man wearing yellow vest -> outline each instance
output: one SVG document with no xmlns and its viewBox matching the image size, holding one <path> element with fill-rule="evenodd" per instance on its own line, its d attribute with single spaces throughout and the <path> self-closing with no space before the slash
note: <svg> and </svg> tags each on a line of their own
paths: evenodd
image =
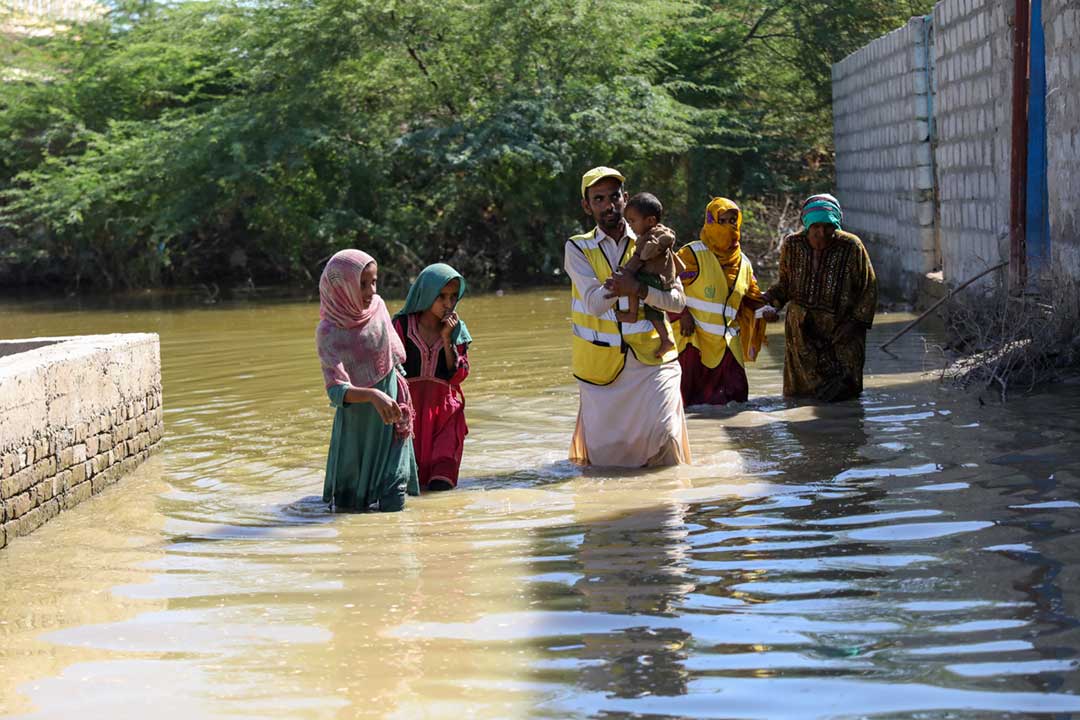
<svg viewBox="0 0 1080 720">
<path fill-rule="evenodd" d="M 580 402 L 577 423 L 571 444 L 570 459 L 581 464 L 632 467 L 682 464 L 690 461 L 684 409 L 680 392 L 681 372 L 675 350 L 655 358 L 660 336 L 644 316 L 643 305 L 678 314 L 685 305 L 682 285 L 678 280 L 669 292 L 645 286 L 634 277 L 617 271 L 634 253 L 636 238 L 623 217 L 627 196 L 623 189 L 624 176 L 611 167 L 596 167 L 584 174 L 581 184 L 582 208 L 597 224 L 589 232 L 569 238 L 565 246 L 564 267 L 572 281 L 572 372 L 578 380 Z M 615 304 L 625 309 L 631 293 L 642 299 L 637 322 L 619 323 L 615 316 Z M 657 232 L 672 232 L 660 225 Z"/>
</svg>

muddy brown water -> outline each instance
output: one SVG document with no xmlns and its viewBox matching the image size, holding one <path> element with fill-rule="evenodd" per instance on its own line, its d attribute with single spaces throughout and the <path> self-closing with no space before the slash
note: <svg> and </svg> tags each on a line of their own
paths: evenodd
<svg viewBox="0 0 1080 720">
<path fill-rule="evenodd" d="M 582 471 L 565 460 L 576 411 L 576 389 L 568 370 L 567 290 L 467 298 L 461 309 L 476 340 L 465 390 L 470 430 L 459 489 L 410 500 L 406 513 L 329 515 L 318 500 L 331 421 L 312 341 L 318 305 L 308 300 L 181 305 L 131 301 L 76 306 L 73 301 L 0 302 L 0 338 L 124 331 L 160 332 L 167 434 L 162 451 L 116 486 L 0 551 L 0 716 L 27 718 L 625 718 L 1080 717 L 1079 591 L 1080 386 L 1070 385 L 1001 406 L 940 388 L 925 372 L 937 364 L 934 336 L 913 332 L 896 345 L 897 358 L 871 349 L 862 400 L 828 407 L 790 405 L 779 397 L 783 336 L 775 334 L 750 375 L 752 401 L 744 407 L 689 411 L 694 465 L 659 471 Z M 909 316 L 881 315 L 870 340 L 889 337 Z"/>
</svg>

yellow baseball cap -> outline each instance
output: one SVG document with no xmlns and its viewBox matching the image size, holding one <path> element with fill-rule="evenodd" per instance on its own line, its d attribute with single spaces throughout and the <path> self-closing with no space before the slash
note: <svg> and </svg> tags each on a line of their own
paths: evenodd
<svg viewBox="0 0 1080 720">
<path fill-rule="evenodd" d="M 609 177 L 618 179 L 621 182 L 625 182 L 625 178 L 619 171 L 609 167 L 604 166 L 600 166 L 591 169 L 582 176 L 581 188 L 581 192 L 583 199 L 586 195 L 587 189 L 601 180 Z"/>
</svg>

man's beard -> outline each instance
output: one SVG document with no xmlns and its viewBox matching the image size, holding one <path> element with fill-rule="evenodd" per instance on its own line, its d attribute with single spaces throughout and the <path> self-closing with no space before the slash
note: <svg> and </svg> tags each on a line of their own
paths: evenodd
<svg viewBox="0 0 1080 720">
<path fill-rule="evenodd" d="M 611 214 L 605 214 L 600 216 L 599 225 L 606 233 L 610 234 L 621 229 L 623 217 L 620 213 L 613 213 Z"/>
</svg>

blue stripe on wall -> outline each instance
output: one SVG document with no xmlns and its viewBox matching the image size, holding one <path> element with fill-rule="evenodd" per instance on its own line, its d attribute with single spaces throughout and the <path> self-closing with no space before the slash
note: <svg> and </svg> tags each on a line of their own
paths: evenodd
<svg viewBox="0 0 1080 720">
<path fill-rule="evenodd" d="M 1028 119 L 1028 141 L 1026 203 L 1026 242 L 1029 272 L 1037 273 L 1050 258 L 1050 242 L 1048 207 L 1046 117 L 1046 46 L 1043 25 L 1042 0 L 1031 0 L 1030 77 Z"/>
</svg>

